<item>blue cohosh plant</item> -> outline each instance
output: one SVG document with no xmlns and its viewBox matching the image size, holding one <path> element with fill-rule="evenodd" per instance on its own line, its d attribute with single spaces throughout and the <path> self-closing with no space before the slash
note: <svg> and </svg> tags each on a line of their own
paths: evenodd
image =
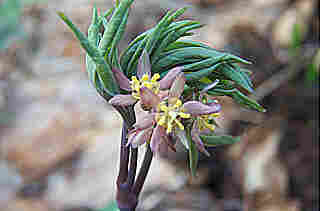
<svg viewBox="0 0 320 211">
<path fill-rule="evenodd" d="M 206 147 L 229 144 L 240 140 L 229 136 L 217 136 L 214 132 L 216 125 L 215 119 L 220 115 L 221 107 L 215 96 L 229 96 L 241 105 L 259 111 L 265 111 L 258 103 L 248 98 L 239 88 L 248 92 L 253 92 L 252 84 L 247 70 L 240 68 L 237 63 L 250 64 L 246 60 L 231 54 L 218 51 L 202 43 L 178 39 L 192 35 L 192 30 L 202 27 L 199 22 L 190 20 L 174 21 L 185 12 L 185 8 L 168 12 L 157 25 L 135 38 L 120 55 L 117 46 L 124 33 L 129 14 L 130 7 L 134 0 L 116 1 L 114 7 L 102 14 L 98 14 L 97 9 L 93 8 L 93 15 L 87 38 L 62 12 L 58 13 L 61 18 L 71 29 L 86 52 L 86 66 L 89 78 L 98 93 L 120 113 L 124 121 L 122 131 L 119 174 L 117 180 L 117 203 L 120 210 L 135 210 L 139 196 L 149 169 L 154 154 L 162 151 L 175 150 L 175 142 L 180 141 L 189 153 L 189 165 L 193 176 L 195 176 L 199 156 L 198 151 L 210 156 Z M 147 148 L 138 174 L 136 176 L 138 150 L 139 146 Z"/>
</svg>

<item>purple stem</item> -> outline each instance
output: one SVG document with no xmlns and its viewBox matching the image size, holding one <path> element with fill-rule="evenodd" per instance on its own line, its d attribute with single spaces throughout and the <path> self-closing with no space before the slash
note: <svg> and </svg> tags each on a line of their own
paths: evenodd
<svg viewBox="0 0 320 211">
<path fill-rule="evenodd" d="M 137 164 L 138 152 L 138 148 L 131 148 L 131 149 L 130 166 L 128 174 L 127 183 L 130 186 L 128 187 L 132 187 L 133 186 L 136 175 Z"/>
<path fill-rule="evenodd" d="M 153 153 L 149 145 L 147 145 L 147 150 L 144 156 L 144 158 L 141 169 L 140 170 L 139 174 L 134 185 L 133 186 L 132 192 L 136 194 L 138 196 L 140 193 L 143 187 L 145 180 L 150 168 L 153 156 Z"/>
<path fill-rule="evenodd" d="M 143 186 L 150 167 L 153 155 L 153 154 L 149 145 L 144 156 L 144 159 L 137 178 L 136 177 L 137 165 L 138 149 L 126 146 L 127 142 L 127 135 L 128 131 L 132 126 L 135 122 L 135 118 L 133 108 L 126 109 L 119 107 L 115 109 L 117 109 L 123 117 L 125 121 L 123 123 L 121 142 L 120 155 L 120 165 L 119 172 L 117 180 L 117 194 L 116 198 L 119 210 L 122 211 L 135 211 L 138 201 L 139 195 L 141 191 Z M 130 156 L 130 166 L 128 171 L 129 160 Z"/>
<path fill-rule="evenodd" d="M 126 147 L 127 137 L 126 139 L 127 133 L 127 126 L 125 122 L 123 122 L 122 134 L 121 139 L 120 158 L 120 165 L 119 172 L 117 180 L 117 184 L 120 185 L 126 182 L 127 176 L 128 178 L 128 167 L 130 148 L 128 147 Z"/>
</svg>

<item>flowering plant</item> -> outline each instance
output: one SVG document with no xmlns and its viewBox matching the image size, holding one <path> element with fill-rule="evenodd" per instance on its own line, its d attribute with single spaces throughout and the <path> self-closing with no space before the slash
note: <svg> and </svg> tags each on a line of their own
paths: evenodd
<svg viewBox="0 0 320 211">
<path fill-rule="evenodd" d="M 162 152 L 175 151 L 176 141 L 180 141 L 189 153 L 189 165 L 193 176 L 195 176 L 199 155 L 198 151 L 210 156 L 206 148 L 223 144 L 230 144 L 240 140 L 229 136 L 218 136 L 214 134 L 216 125 L 215 118 L 218 118 L 221 107 L 215 96 L 229 96 L 241 105 L 259 111 L 265 111 L 257 102 L 248 98 L 239 88 L 248 92 L 253 92 L 253 87 L 247 70 L 241 68 L 237 63 L 250 64 L 250 62 L 231 54 L 218 51 L 202 43 L 179 39 L 186 36 L 193 35 L 191 31 L 203 26 L 196 21 L 187 20 L 173 21 L 185 12 L 186 8 L 168 12 L 156 26 L 141 34 L 130 43 L 120 56 L 117 46 L 123 35 L 128 18 L 130 7 L 134 0 L 116 1 L 115 6 L 103 14 L 98 14 L 97 9 L 93 9 L 92 23 L 89 28 L 87 38 L 62 12 L 58 13 L 61 18 L 71 29 L 86 52 L 86 62 L 89 79 L 100 95 L 112 105 L 121 115 L 124 121 L 122 131 L 119 174 L 117 180 L 117 203 L 120 210 L 135 210 L 141 190 L 150 167 L 153 155 Z M 136 175 L 138 147 L 144 145 L 147 149 L 139 174 Z"/>
</svg>

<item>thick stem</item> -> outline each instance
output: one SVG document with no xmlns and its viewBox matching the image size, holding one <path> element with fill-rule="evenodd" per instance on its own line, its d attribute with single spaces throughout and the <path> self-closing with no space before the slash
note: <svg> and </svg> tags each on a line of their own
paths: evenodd
<svg viewBox="0 0 320 211">
<path fill-rule="evenodd" d="M 153 156 L 153 153 L 149 145 L 147 145 L 147 150 L 145 154 L 144 158 L 139 174 L 133 187 L 132 192 L 136 194 L 138 196 L 140 193 L 143 187 L 145 180 L 150 168 Z"/>
<path fill-rule="evenodd" d="M 118 207 L 120 211 L 135 211 L 138 201 L 139 195 L 141 191 L 143 186 L 151 164 L 153 154 L 149 145 L 146 152 L 144 156 L 144 160 L 140 169 L 137 179 L 136 176 L 137 165 L 138 149 L 134 149 L 130 147 L 126 146 L 128 140 L 127 139 L 128 130 L 132 127 L 135 122 L 135 117 L 133 107 L 129 107 L 128 109 L 120 108 L 118 107 L 117 109 L 123 117 L 127 117 L 123 123 L 121 142 L 120 159 L 120 163 L 119 174 L 117 180 L 117 193 L 116 198 Z M 128 171 L 129 160 L 130 156 L 130 166 Z"/>
<path fill-rule="evenodd" d="M 119 208 L 120 211 L 135 211 L 135 208 Z"/>
<path fill-rule="evenodd" d="M 124 121 L 123 123 L 121 140 L 120 153 L 120 165 L 119 172 L 117 180 L 117 185 L 120 185 L 126 182 L 128 175 L 128 168 L 129 158 L 130 148 L 126 146 L 127 142 L 127 134 L 128 128 L 126 123 Z"/>
<path fill-rule="evenodd" d="M 133 186 L 136 175 L 137 163 L 138 153 L 138 149 L 136 148 L 131 148 L 131 151 L 130 166 L 128 174 L 127 183 L 131 188 Z"/>
</svg>

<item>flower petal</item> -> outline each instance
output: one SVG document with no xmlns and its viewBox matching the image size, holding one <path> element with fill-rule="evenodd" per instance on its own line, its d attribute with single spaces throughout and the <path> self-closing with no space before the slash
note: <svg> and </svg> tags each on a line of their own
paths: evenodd
<svg viewBox="0 0 320 211">
<path fill-rule="evenodd" d="M 160 82 L 160 89 L 169 89 L 178 75 L 178 74 L 182 72 L 182 68 L 181 67 L 177 67 L 172 69 L 160 80 L 159 84 Z"/>
<path fill-rule="evenodd" d="M 194 127 L 193 128 L 191 131 L 191 135 L 192 139 L 196 145 L 199 151 L 200 151 L 209 157 L 210 155 L 210 153 L 206 150 L 202 141 L 199 136 L 198 130 Z"/>
<path fill-rule="evenodd" d="M 180 97 L 184 89 L 184 87 L 186 79 L 183 73 L 179 73 L 175 80 L 174 81 L 170 89 L 169 96 L 168 100 L 169 104 L 175 104 L 176 100 Z"/>
<path fill-rule="evenodd" d="M 189 149 L 188 141 L 185 130 L 183 130 L 177 129 L 175 135 L 176 133 L 176 135 L 180 141 L 186 148 L 188 151 Z"/>
<path fill-rule="evenodd" d="M 197 101 L 189 101 L 183 104 L 183 109 L 185 113 L 188 113 L 192 115 L 204 115 L 209 114 L 216 113 L 220 112 L 221 108 L 221 105 L 217 103 L 211 103 L 210 105 L 206 105 Z"/>
<path fill-rule="evenodd" d="M 166 146 L 169 147 L 172 151 L 176 152 L 175 142 L 174 141 L 170 136 L 166 135 L 167 136 L 163 136 L 164 144 L 168 145 Z"/>
<path fill-rule="evenodd" d="M 132 105 L 138 101 L 133 97 L 131 96 L 133 95 L 124 95 L 120 94 L 118 95 L 117 95 L 113 97 L 109 100 L 109 103 L 115 106 L 125 106 Z"/>
<path fill-rule="evenodd" d="M 143 130 L 137 134 L 131 143 L 131 146 L 134 148 L 136 148 L 145 143 L 150 139 L 153 129 L 154 128 L 149 128 L 144 130 Z"/>
<path fill-rule="evenodd" d="M 121 89 L 128 91 L 131 91 L 131 88 L 130 81 L 120 70 L 116 68 L 112 68 L 112 71 L 115 78 Z"/>
<path fill-rule="evenodd" d="M 155 94 L 149 89 L 145 87 L 143 87 L 140 89 L 140 93 L 141 99 L 140 98 L 141 106 L 144 110 L 150 110 L 152 108 L 156 108 L 160 102 L 160 97 Z"/>
<path fill-rule="evenodd" d="M 139 59 L 138 61 L 137 70 L 137 75 L 139 79 L 142 79 L 143 75 L 147 74 L 150 78 L 151 74 L 151 66 L 149 56 L 146 50 L 143 50 L 142 54 Z"/>
<path fill-rule="evenodd" d="M 165 130 L 162 126 L 158 125 L 157 125 L 155 129 L 153 131 L 152 138 L 151 136 L 150 146 L 153 152 L 157 152 L 159 148 L 159 144 L 164 140 L 162 140 L 164 136 L 166 136 Z"/>
<path fill-rule="evenodd" d="M 155 122 L 155 114 L 153 113 L 150 114 L 150 113 L 147 114 L 143 113 L 142 116 L 137 115 L 137 120 L 135 124 L 132 126 L 136 129 L 140 129 L 143 130 L 149 127 L 153 127 L 152 126 Z"/>
</svg>

